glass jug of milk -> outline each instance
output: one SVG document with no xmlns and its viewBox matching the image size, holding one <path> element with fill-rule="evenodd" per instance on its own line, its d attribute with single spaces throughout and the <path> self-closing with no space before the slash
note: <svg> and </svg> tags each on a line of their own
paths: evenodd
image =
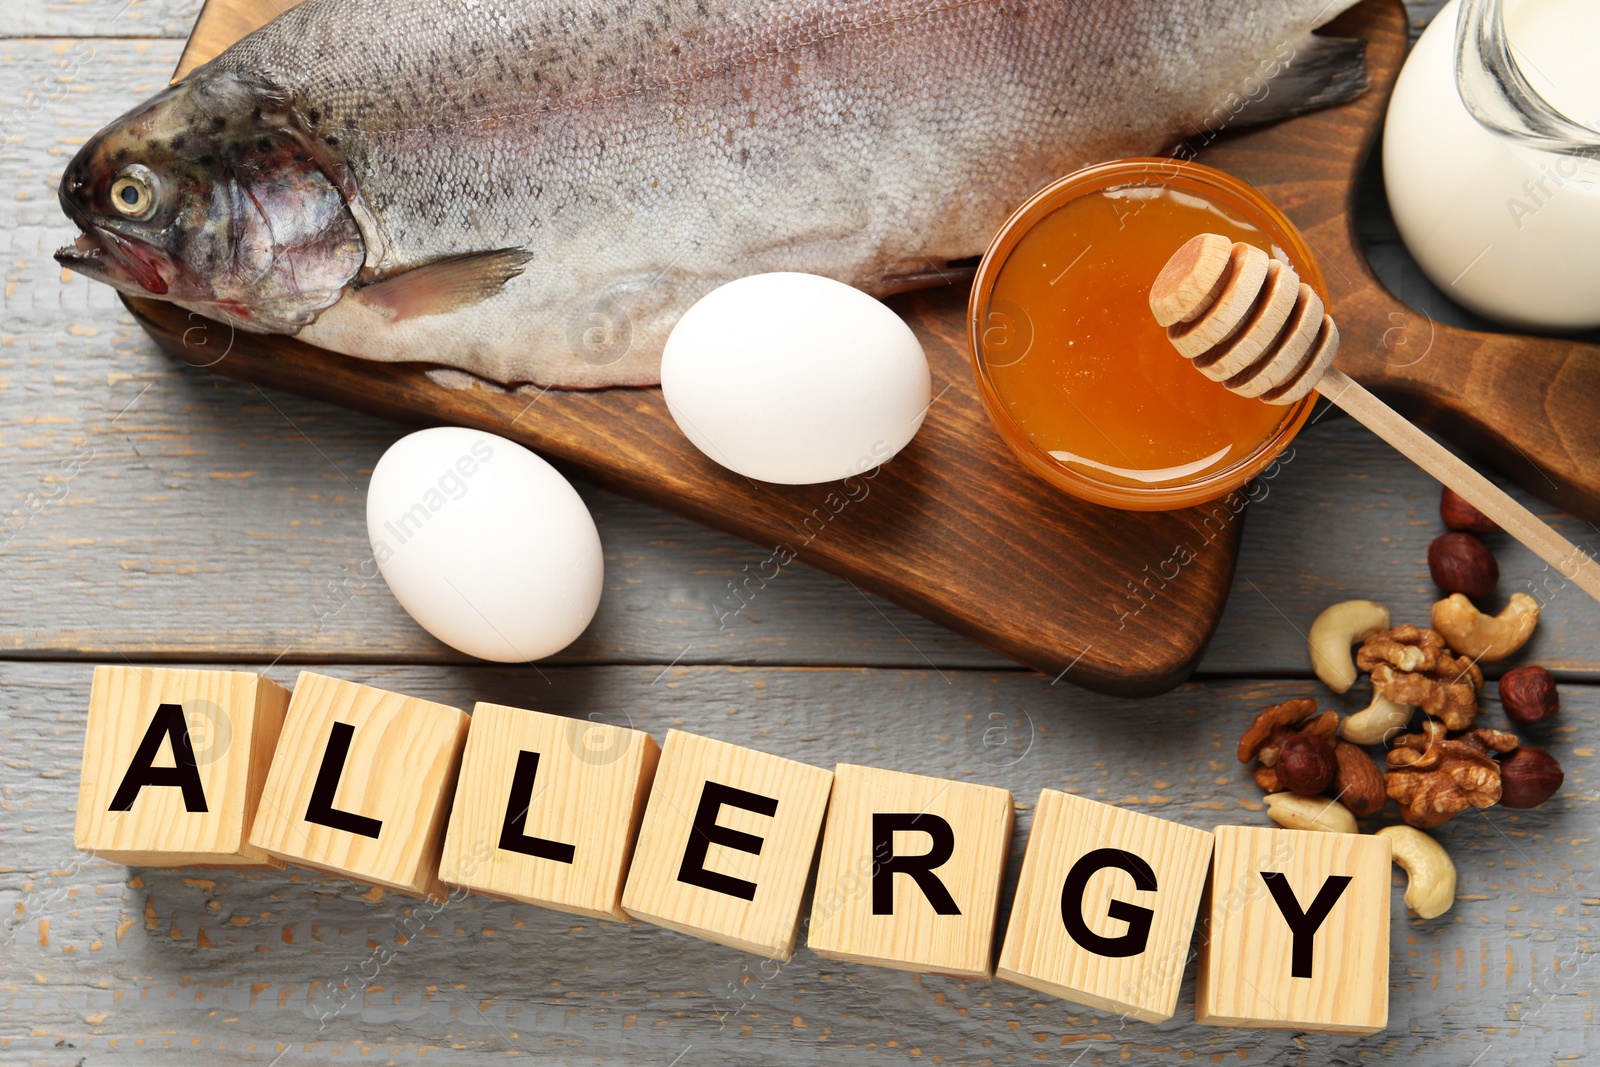
<svg viewBox="0 0 1600 1067">
<path fill-rule="evenodd" d="M 1383 173 L 1391 209 L 1404 242 L 1430 279 L 1451 298 L 1479 314 L 1515 327 L 1542 330 L 1577 330 L 1600 326 L 1600 62 L 1600 0 L 1452 0 L 1428 26 L 1399 76 L 1388 111 L 1383 144 Z"/>
</svg>

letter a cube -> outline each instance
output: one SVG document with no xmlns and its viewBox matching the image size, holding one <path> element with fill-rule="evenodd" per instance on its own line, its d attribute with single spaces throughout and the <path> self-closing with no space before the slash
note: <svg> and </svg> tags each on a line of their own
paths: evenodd
<svg viewBox="0 0 1600 1067">
<path fill-rule="evenodd" d="M 626 921 L 620 902 L 634 841 L 658 762 L 660 749 L 647 733 L 573 718 L 479 702 L 472 715 L 440 867 L 441 880 L 493 896 L 579 914 Z"/>
<path fill-rule="evenodd" d="M 436 873 L 469 716 L 458 709 L 310 672 L 300 673 L 250 837 L 254 845 L 286 861 L 414 895 L 443 900 L 445 890 Z"/>
<path fill-rule="evenodd" d="M 1043 790 L 1038 799 L 997 972 L 1005 980 L 1098 1009 L 1153 1023 L 1167 1020 L 1174 1014 L 1212 851 L 1211 833 L 1056 790 Z"/>
<path fill-rule="evenodd" d="M 92 681 L 74 837 L 76 848 L 118 862 L 146 866 L 282 865 L 247 840 L 290 696 L 284 689 L 257 673 L 126 666 L 97 666 Z"/>
<path fill-rule="evenodd" d="M 822 956 L 899 969 L 986 978 L 993 974 L 993 943 L 1000 890 L 1010 846 L 1014 807 L 1011 794 L 1002 788 L 840 763 L 835 769 L 835 786 L 823 840 L 807 940 L 808 948 Z"/>
<path fill-rule="evenodd" d="M 803 894 L 832 784 L 833 773 L 810 765 L 673 729 L 668 733 L 639 834 L 623 898 L 624 911 L 654 924 L 784 962 L 793 955 Z"/>
<path fill-rule="evenodd" d="M 1212 875 L 1202 916 L 1206 926 L 1197 968 L 1196 1021 L 1203 1024 L 1366 1034 L 1384 1029 L 1388 1019 L 1390 842 L 1381 836 L 1222 825 L 1216 828 Z"/>
</svg>

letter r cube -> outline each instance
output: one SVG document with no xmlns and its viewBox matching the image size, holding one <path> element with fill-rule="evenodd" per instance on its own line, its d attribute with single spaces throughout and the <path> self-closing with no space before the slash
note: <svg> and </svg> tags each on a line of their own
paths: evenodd
<svg viewBox="0 0 1600 1067">
<path fill-rule="evenodd" d="M 999 896 L 1010 845 L 1013 816 L 1012 794 L 1002 788 L 840 763 L 835 770 L 835 784 L 819 863 L 807 944 L 818 955 L 900 969 L 987 978 L 993 974 L 993 943 Z"/>
</svg>

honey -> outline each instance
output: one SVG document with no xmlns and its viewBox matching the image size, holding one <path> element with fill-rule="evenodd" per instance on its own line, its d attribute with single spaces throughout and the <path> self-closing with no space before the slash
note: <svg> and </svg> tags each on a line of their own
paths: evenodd
<svg viewBox="0 0 1600 1067">
<path fill-rule="evenodd" d="M 1166 160 L 1109 164 L 1063 180 L 1085 187 L 1044 192 L 1019 212 L 986 257 L 973 295 L 972 326 L 975 361 L 990 413 L 1014 449 L 1044 476 L 1085 497 L 1123 507 L 1176 507 L 1223 495 L 1257 473 L 1303 422 L 1311 402 L 1283 407 L 1236 395 L 1202 375 L 1172 346 L 1148 305 L 1150 286 L 1173 251 L 1198 233 L 1213 232 L 1258 246 L 1295 266 L 1319 291 L 1322 284 L 1298 235 L 1255 190 L 1208 168 Z M 1113 168 L 1138 167 L 1119 182 Z M 1207 184 L 1213 174 L 1224 180 L 1216 189 Z"/>
</svg>

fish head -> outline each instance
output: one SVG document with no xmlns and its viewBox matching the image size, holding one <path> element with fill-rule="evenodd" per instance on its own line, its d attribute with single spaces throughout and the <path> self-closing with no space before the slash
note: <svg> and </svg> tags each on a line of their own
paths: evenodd
<svg viewBox="0 0 1600 1067">
<path fill-rule="evenodd" d="M 133 296 L 165 299 L 256 332 L 294 333 L 339 298 L 363 266 L 366 248 L 347 201 L 329 172 L 338 167 L 297 122 L 291 98 L 228 72 L 208 77 L 205 68 L 117 119 L 85 143 L 65 169 L 59 187 L 60 205 L 81 231 L 75 243 L 55 252 L 60 264 Z"/>
</svg>

